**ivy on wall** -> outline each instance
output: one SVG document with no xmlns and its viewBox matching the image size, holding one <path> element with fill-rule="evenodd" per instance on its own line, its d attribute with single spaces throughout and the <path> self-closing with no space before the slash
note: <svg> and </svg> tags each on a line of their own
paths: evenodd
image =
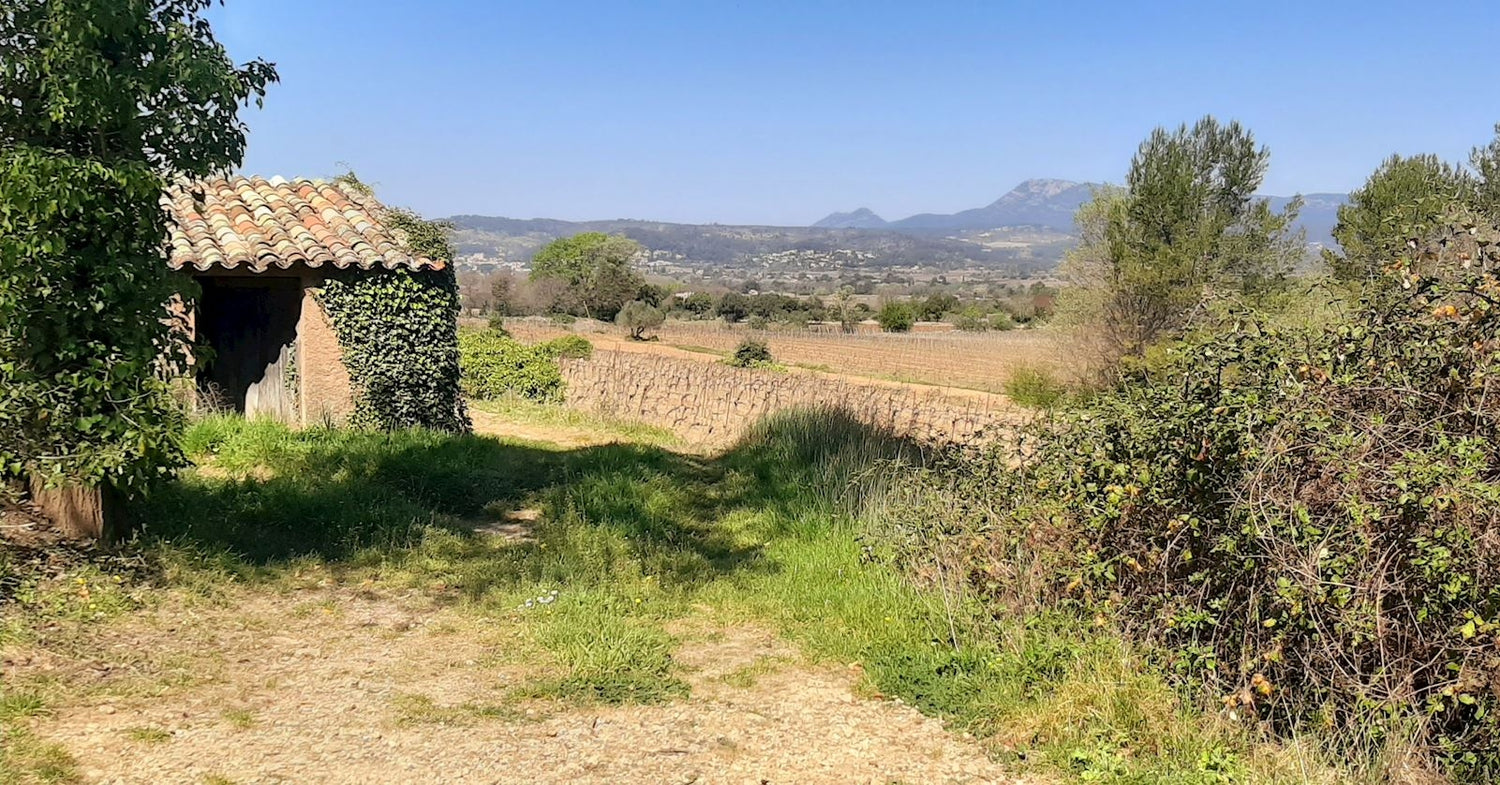
<svg viewBox="0 0 1500 785">
<path fill-rule="evenodd" d="M 466 432 L 472 427 L 461 395 L 457 321 L 460 306 L 455 275 L 451 265 L 440 271 L 342 271 L 329 276 L 316 298 L 328 316 L 341 347 L 343 362 L 349 372 L 355 397 L 353 425 L 389 430 L 411 427 L 424 427 L 447 432 Z M 407 210 L 386 208 L 380 216 L 414 254 L 451 261 L 454 254 L 444 224 L 427 221 Z M 368 189 L 349 174 L 339 179 L 345 185 L 368 194 Z"/>
</svg>

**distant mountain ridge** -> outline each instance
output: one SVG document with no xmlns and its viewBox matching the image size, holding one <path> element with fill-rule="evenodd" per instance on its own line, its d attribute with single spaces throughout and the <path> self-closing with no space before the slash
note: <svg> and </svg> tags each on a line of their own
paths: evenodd
<svg viewBox="0 0 1500 785">
<path fill-rule="evenodd" d="M 880 229 L 911 233 L 944 233 L 1016 227 L 1037 227 L 1070 234 L 1074 231 L 1073 217 L 1079 207 L 1090 200 L 1098 184 L 1054 179 L 1038 178 L 1024 181 L 989 205 L 950 214 L 921 213 L 896 221 L 887 221 L 868 208 L 860 208 L 851 212 L 836 212 L 812 224 L 813 228 L 838 229 Z M 1331 232 L 1337 221 L 1337 208 L 1346 202 L 1345 194 L 1329 193 L 1304 194 L 1304 204 L 1297 223 L 1307 231 L 1307 241 L 1327 245 L 1332 243 Z M 1290 197 L 1270 196 L 1273 208 L 1280 210 L 1290 201 Z"/>
</svg>

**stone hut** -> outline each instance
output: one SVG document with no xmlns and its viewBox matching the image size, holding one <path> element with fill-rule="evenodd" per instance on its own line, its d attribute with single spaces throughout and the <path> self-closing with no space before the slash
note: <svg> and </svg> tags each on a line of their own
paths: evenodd
<svg viewBox="0 0 1500 785">
<path fill-rule="evenodd" d="M 169 266 L 192 275 L 202 294 L 187 320 L 196 345 L 209 349 L 194 361 L 200 395 L 209 405 L 297 425 L 343 422 L 352 410 L 353 398 L 338 339 L 314 294 L 333 271 L 442 270 L 450 261 L 411 255 L 395 232 L 381 222 L 382 206 L 371 197 L 338 182 L 235 177 L 175 186 L 162 199 L 171 221 Z"/>
<path fill-rule="evenodd" d="M 202 290 L 194 308 L 183 315 L 196 347 L 192 363 L 201 402 L 253 416 L 270 417 L 294 426 L 344 422 L 354 409 L 354 392 L 337 335 L 315 295 L 330 275 L 374 274 L 403 268 L 412 271 L 444 271 L 450 261 L 414 255 L 405 249 L 404 239 L 382 222 L 383 207 L 370 196 L 336 182 L 235 177 L 174 185 L 161 199 L 170 221 L 168 265 L 192 276 Z M 109 489 L 96 487 L 47 488 L 32 486 L 31 500 L 68 535 L 109 539 L 120 531 L 118 500 Z"/>
</svg>

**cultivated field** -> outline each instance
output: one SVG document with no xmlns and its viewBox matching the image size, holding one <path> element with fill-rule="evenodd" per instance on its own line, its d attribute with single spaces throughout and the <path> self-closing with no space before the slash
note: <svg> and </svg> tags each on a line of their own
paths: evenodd
<svg viewBox="0 0 1500 785">
<path fill-rule="evenodd" d="M 568 328 L 545 320 L 507 320 L 506 329 L 523 341 L 544 340 L 572 331 L 584 334 L 600 348 L 625 348 L 636 351 L 672 353 L 673 348 L 713 356 L 728 355 L 746 336 L 765 340 L 779 364 L 878 379 L 1000 393 L 1006 381 L 1020 368 L 1044 368 L 1065 376 L 1071 371 L 1059 334 L 1048 330 L 1022 330 L 981 332 L 854 333 L 800 329 L 773 329 L 753 331 L 742 325 L 730 326 L 718 321 L 692 322 L 670 321 L 658 331 L 659 341 L 644 343 L 627 341 L 614 326 L 584 320 Z"/>
<path fill-rule="evenodd" d="M 940 387 L 863 380 L 845 375 L 760 369 L 743 369 L 701 359 L 596 348 L 593 358 L 562 360 L 562 372 L 567 385 L 566 403 L 569 408 L 664 428 L 691 444 L 724 448 L 742 437 L 748 428 L 773 413 L 797 408 L 834 407 L 851 413 L 861 421 L 927 443 L 983 443 L 1008 430 L 1022 414 L 1004 396 Z"/>
</svg>

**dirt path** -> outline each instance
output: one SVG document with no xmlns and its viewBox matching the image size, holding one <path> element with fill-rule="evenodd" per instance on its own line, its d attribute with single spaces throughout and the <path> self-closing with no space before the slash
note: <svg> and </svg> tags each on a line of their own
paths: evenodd
<svg viewBox="0 0 1500 785">
<path fill-rule="evenodd" d="M 429 598 L 344 589 L 311 588 L 283 594 L 247 591 L 212 608 L 173 604 L 114 628 L 92 658 L 6 663 L 24 672 L 93 673 L 99 697 L 66 707 L 34 726 L 39 736 L 64 745 L 90 783 L 973 783 L 1011 782 L 975 745 L 947 734 L 939 722 L 898 703 L 856 697 L 857 668 L 809 665 L 787 644 L 760 628 L 716 626 L 703 618 L 679 623 L 677 659 L 692 687 L 691 698 L 655 706 L 589 707 L 507 702 L 506 689 L 526 674 L 515 627 L 436 605 Z"/>
</svg>

